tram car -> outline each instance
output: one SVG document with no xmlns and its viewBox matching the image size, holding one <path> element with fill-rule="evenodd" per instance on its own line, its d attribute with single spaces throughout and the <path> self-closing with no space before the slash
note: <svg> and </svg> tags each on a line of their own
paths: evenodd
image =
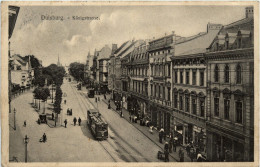
<svg viewBox="0 0 260 167">
<path fill-rule="evenodd" d="M 95 139 L 100 140 L 106 140 L 108 137 L 108 125 L 105 121 L 101 116 L 101 115 L 98 111 L 94 109 L 91 109 L 87 111 L 87 122 L 88 126 L 90 129 L 92 133 L 95 138 Z"/>
</svg>

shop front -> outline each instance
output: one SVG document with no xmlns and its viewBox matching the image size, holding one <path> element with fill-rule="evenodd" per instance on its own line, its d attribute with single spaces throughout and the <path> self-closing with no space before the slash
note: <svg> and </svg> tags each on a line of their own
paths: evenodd
<svg viewBox="0 0 260 167">
<path fill-rule="evenodd" d="M 245 157 L 245 143 L 243 138 L 238 138 L 234 136 L 230 136 L 229 134 L 218 133 L 212 132 L 207 132 L 208 136 L 208 140 L 207 142 L 209 151 L 207 153 L 208 158 L 210 161 L 219 162 L 217 161 L 234 162 L 243 162 Z"/>
</svg>

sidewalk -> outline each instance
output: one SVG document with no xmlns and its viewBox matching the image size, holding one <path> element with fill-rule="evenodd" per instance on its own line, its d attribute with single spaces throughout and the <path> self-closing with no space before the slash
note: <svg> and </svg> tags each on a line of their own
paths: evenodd
<svg viewBox="0 0 260 167">
<path fill-rule="evenodd" d="M 134 123 L 130 122 L 129 116 L 130 116 L 128 111 L 126 109 L 122 109 L 123 114 L 124 118 L 125 119 L 131 124 L 148 138 L 154 143 L 158 146 L 163 150 L 164 149 L 164 145 L 165 141 L 162 143 L 159 142 L 159 132 L 155 130 L 153 130 L 153 134 L 152 135 L 149 131 L 149 127 L 145 126 L 141 126 L 138 120 L 138 123 Z M 179 158 L 178 152 L 181 147 L 184 151 L 184 161 L 187 162 L 191 162 L 190 158 L 188 156 L 186 151 L 184 147 L 180 146 L 177 146 L 176 152 L 173 152 L 169 154 L 172 158 L 179 162 L 180 159 Z M 100 97 L 100 101 L 102 101 L 105 103 L 102 103 L 108 105 L 108 100 L 110 99 L 110 95 L 106 95 L 106 100 L 104 99 L 104 95 L 95 95 L 95 97 Z M 115 111 L 116 107 L 113 101 L 111 99 L 110 101 L 111 109 L 119 114 L 120 114 L 120 111 Z M 83 88 L 82 91 L 87 91 L 87 89 L 85 88 Z M 166 140 L 169 141 L 168 137 Z"/>
</svg>

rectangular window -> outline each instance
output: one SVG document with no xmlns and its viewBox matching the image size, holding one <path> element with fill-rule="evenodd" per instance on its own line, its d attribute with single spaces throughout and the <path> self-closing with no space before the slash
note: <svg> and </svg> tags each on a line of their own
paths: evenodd
<svg viewBox="0 0 260 167">
<path fill-rule="evenodd" d="M 200 72 L 200 86 L 204 86 L 204 72 Z"/>
<path fill-rule="evenodd" d="M 154 66 L 151 66 L 151 74 L 153 77 L 153 74 Z"/>
<path fill-rule="evenodd" d="M 224 118 L 228 120 L 229 118 L 230 102 L 230 100 L 228 99 L 224 99 Z"/>
<path fill-rule="evenodd" d="M 168 88 L 168 98 L 167 98 L 169 102 L 170 100 L 170 88 Z"/>
<path fill-rule="evenodd" d="M 177 94 L 175 94 L 174 97 L 174 106 L 176 109 L 178 104 L 177 103 L 178 97 L 177 99 Z"/>
<path fill-rule="evenodd" d="M 192 110 L 194 115 L 198 114 L 197 113 L 197 108 L 195 107 L 197 107 L 196 103 L 196 99 L 194 98 L 192 98 Z"/>
<path fill-rule="evenodd" d="M 157 93 L 158 95 L 157 90 L 157 85 L 155 85 L 154 89 L 155 87 L 154 96 L 155 97 L 157 97 Z"/>
<path fill-rule="evenodd" d="M 180 75 L 180 82 L 182 85 L 183 81 L 183 72 L 181 70 Z"/>
<path fill-rule="evenodd" d="M 186 72 L 186 84 L 189 84 L 189 72 L 190 71 Z"/>
<path fill-rule="evenodd" d="M 168 75 L 170 78 L 171 74 L 171 64 L 168 64 Z"/>
<path fill-rule="evenodd" d="M 195 85 L 196 85 L 196 71 L 193 71 L 192 74 L 193 74 L 192 77 L 192 84 Z"/>
<path fill-rule="evenodd" d="M 183 96 L 181 96 L 179 97 L 180 103 L 180 110 L 183 110 Z"/>
<path fill-rule="evenodd" d="M 236 121 L 237 123 L 241 123 L 242 125 L 242 102 L 241 101 L 237 101 L 236 104 Z"/>
<path fill-rule="evenodd" d="M 165 89 L 162 85 L 162 98 L 165 99 Z"/>
<path fill-rule="evenodd" d="M 215 116 L 217 116 L 218 118 L 219 114 L 219 98 L 214 98 L 214 112 Z"/>
<path fill-rule="evenodd" d="M 161 98 L 161 86 L 159 84 L 158 88 L 159 90 L 158 97 Z"/>
<path fill-rule="evenodd" d="M 151 96 L 153 96 L 153 85 L 151 83 Z"/>
<path fill-rule="evenodd" d="M 178 83 L 178 73 L 179 72 L 175 71 L 175 83 Z"/>
<path fill-rule="evenodd" d="M 185 111 L 189 113 L 189 112 L 190 98 L 188 97 L 186 97 L 185 104 L 186 110 Z"/>
<path fill-rule="evenodd" d="M 205 102 L 206 101 L 202 100 L 200 102 L 200 116 L 203 117 L 205 116 Z"/>
</svg>

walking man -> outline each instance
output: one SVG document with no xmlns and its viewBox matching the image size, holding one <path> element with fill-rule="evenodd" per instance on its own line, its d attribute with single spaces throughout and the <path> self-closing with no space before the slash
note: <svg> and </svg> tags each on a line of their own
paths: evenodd
<svg viewBox="0 0 260 167">
<path fill-rule="evenodd" d="M 74 126 L 75 126 L 77 121 L 76 117 L 74 117 L 73 122 L 74 122 Z"/>
<path fill-rule="evenodd" d="M 175 138 L 173 141 L 173 151 L 176 152 L 176 150 L 177 144 Z"/>
<path fill-rule="evenodd" d="M 67 124 L 67 119 L 66 118 L 64 122 L 65 124 L 65 129 Z"/>
<path fill-rule="evenodd" d="M 24 122 L 24 127 L 26 127 L 26 119 Z"/>
<path fill-rule="evenodd" d="M 81 120 L 80 116 L 78 120 L 79 126 L 81 125 Z"/>
<path fill-rule="evenodd" d="M 169 153 L 172 153 L 172 148 L 173 142 L 172 138 L 170 138 L 169 145 Z"/>
<path fill-rule="evenodd" d="M 52 112 L 52 120 L 54 120 L 54 114 Z"/>
<path fill-rule="evenodd" d="M 169 162 L 169 152 L 167 148 L 165 151 L 165 162 Z"/>
<path fill-rule="evenodd" d="M 184 153 L 182 149 L 183 148 L 180 148 L 179 153 L 180 162 L 184 162 Z"/>
<path fill-rule="evenodd" d="M 160 131 L 159 134 L 159 142 L 162 143 L 162 131 Z"/>
</svg>

